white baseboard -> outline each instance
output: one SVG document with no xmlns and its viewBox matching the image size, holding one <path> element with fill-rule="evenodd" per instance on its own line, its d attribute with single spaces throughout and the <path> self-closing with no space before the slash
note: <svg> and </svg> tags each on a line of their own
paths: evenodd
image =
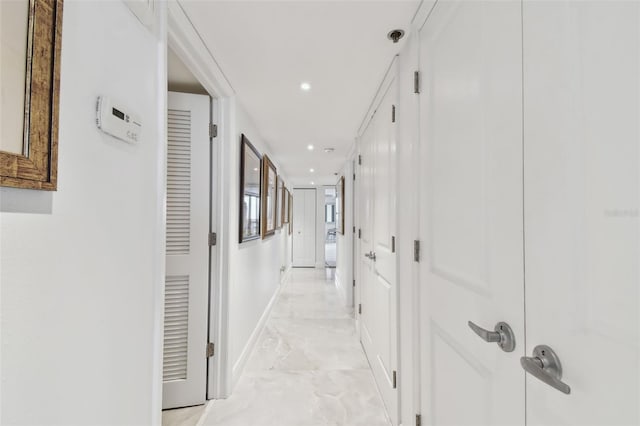
<svg viewBox="0 0 640 426">
<path fill-rule="evenodd" d="M 232 368 L 232 376 L 231 393 L 235 387 L 252 352 L 259 338 L 263 331 L 272 309 L 280 293 L 281 286 L 278 286 L 256 326 L 242 351 L 240 356 Z"/>
<path fill-rule="evenodd" d="M 290 276 L 292 269 L 292 265 L 289 265 L 284 272 L 281 277 L 281 283 L 279 284 L 283 285 L 286 283 Z"/>
</svg>

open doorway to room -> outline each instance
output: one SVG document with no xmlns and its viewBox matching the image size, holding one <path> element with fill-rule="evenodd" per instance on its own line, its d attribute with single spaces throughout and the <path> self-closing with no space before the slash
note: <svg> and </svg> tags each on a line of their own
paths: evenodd
<svg viewBox="0 0 640 426">
<path fill-rule="evenodd" d="M 167 137 L 166 265 L 165 286 L 163 366 L 163 409 L 195 407 L 187 410 L 197 416 L 203 412 L 206 400 L 211 398 L 212 366 L 210 343 L 214 341 L 215 327 L 212 327 L 216 306 L 214 302 L 216 293 L 217 249 L 215 242 L 217 215 L 217 176 L 218 150 L 214 140 L 216 133 L 211 131 L 217 115 L 217 104 L 176 53 L 169 48 L 167 59 L 167 86 L 168 92 Z M 170 425 L 186 415 L 185 410 L 163 412 L 163 424 Z"/>
<path fill-rule="evenodd" d="M 326 187 L 324 190 L 324 233 L 325 239 L 324 243 L 325 259 L 325 267 L 330 268 L 336 268 L 337 257 L 336 220 L 336 191 L 335 187 Z"/>
</svg>

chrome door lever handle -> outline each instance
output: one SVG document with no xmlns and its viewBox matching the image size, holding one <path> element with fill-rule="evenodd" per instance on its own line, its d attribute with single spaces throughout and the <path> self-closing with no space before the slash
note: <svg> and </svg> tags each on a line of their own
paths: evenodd
<svg viewBox="0 0 640 426">
<path fill-rule="evenodd" d="M 567 384 L 561 381 L 562 375 L 562 368 L 558 357 L 554 351 L 549 347 L 545 345 L 539 345 L 534 348 L 532 357 L 521 357 L 520 361 L 523 369 L 538 379 L 565 394 L 570 394 L 571 389 Z"/>
<path fill-rule="evenodd" d="M 495 325 L 494 331 L 490 331 L 483 328 L 468 320 L 468 326 L 481 338 L 486 342 L 495 343 L 505 352 L 512 352 L 515 348 L 515 336 L 510 326 L 504 322 L 500 322 Z"/>
</svg>

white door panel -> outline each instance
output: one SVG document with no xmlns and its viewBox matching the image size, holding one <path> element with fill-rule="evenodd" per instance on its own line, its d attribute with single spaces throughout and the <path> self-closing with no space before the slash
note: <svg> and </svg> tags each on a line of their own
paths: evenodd
<svg viewBox="0 0 640 426">
<path fill-rule="evenodd" d="M 424 165 L 421 210 L 421 230 L 423 245 L 421 260 L 421 282 L 423 369 L 422 410 L 425 424 L 476 425 L 524 425 L 524 375 L 518 360 L 524 352 L 524 301 L 522 204 L 522 126 L 521 9 L 519 1 L 442 1 L 436 5 L 420 34 L 420 65 L 422 81 L 420 113 L 421 141 L 421 158 Z M 516 337 L 515 352 L 505 353 L 496 344 L 483 341 L 467 325 L 468 320 L 492 331 L 496 323 L 503 321 L 511 325 Z"/>
<path fill-rule="evenodd" d="M 396 227 L 395 184 L 396 140 L 395 136 L 396 128 L 392 121 L 395 100 L 397 96 L 397 85 L 392 78 L 385 87 L 381 101 L 361 138 L 361 169 L 360 188 L 362 200 L 361 209 L 360 269 L 361 273 L 361 284 L 360 293 L 362 309 L 361 324 L 361 340 L 386 407 L 393 424 L 398 424 L 397 361 L 397 315 L 396 258 L 393 242 Z M 375 254 L 374 261 L 365 255 Z"/>
<path fill-rule="evenodd" d="M 167 217 L 164 347 L 163 384 L 163 408 L 173 408 L 204 403 L 206 390 L 206 360 L 209 250 L 208 243 L 209 221 L 209 167 L 210 143 L 208 134 L 210 109 L 210 101 L 208 96 L 195 95 L 170 92 L 168 100 Z"/>
<path fill-rule="evenodd" d="M 316 189 L 294 189 L 293 202 L 293 267 L 315 267 L 316 259 L 316 237 L 317 233 L 316 224 L 317 209 L 316 204 Z"/>
<path fill-rule="evenodd" d="M 536 345 L 547 344 L 559 355 L 563 371 L 562 380 L 571 387 L 571 395 L 565 395 L 527 374 L 527 425 L 640 425 L 640 365 L 639 236 L 640 74 L 640 4 L 636 2 L 548 2 L 524 1 L 525 201 L 527 336 L 527 356 Z"/>
</svg>

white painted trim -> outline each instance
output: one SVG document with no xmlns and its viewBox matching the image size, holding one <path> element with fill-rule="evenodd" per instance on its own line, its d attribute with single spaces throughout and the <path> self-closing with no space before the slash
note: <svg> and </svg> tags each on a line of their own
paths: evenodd
<svg viewBox="0 0 640 426">
<path fill-rule="evenodd" d="M 222 70 L 205 44 L 178 0 L 167 0 L 168 14 L 168 39 L 169 45 L 172 49 L 189 69 L 211 96 L 218 98 L 229 97 L 235 95 L 235 91 Z"/>
<path fill-rule="evenodd" d="M 166 0 L 166 40 L 168 45 L 198 80 L 211 96 L 217 100 L 218 135 L 217 194 L 218 201 L 217 205 L 216 220 L 212 224 L 218 235 L 217 271 L 211 275 L 212 292 L 210 301 L 214 318 L 210 318 L 212 329 L 210 334 L 215 340 L 217 354 L 213 361 L 213 383 L 209 387 L 208 398 L 224 398 L 229 396 L 231 392 L 232 373 L 228 358 L 229 296 L 229 252 L 235 234 L 231 232 L 229 212 L 222 206 L 228 206 L 231 200 L 230 173 L 236 173 L 225 160 L 229 155 L 229 150 L 233 141 L 233 124 L 235 120 L 235 91 L 205 44 L 178 0 Z M 166 85 L 162 89 L 167 92 Z"/>
<path fill-rule="evenodd" d="M 278 286 L 261 317 L 256 327 L 252 333 L 235 364 L 233 365 L 232 372 L 232 386 L 234 389 L 241 376 L 245 366 L 255 347 L 261 335 L 270 316 L 271 311 L 281 292 L 282 286 Z"/>
<path fill-rule="evenodd" d="M 154 300 L 154 318 L 152 360 L 151 417 L 151 425 L 162 426 L 163 357 L 164 333 L 165 278 L 166 260 L 166 191 L 167 149 L 166 144 L 162 143 L 158 147 L 156 161 L 157 167 L 155 180 L 156 194 L 156 209 L 154 241 L 154 256 L 157 261 L 153 273 L 153 280 L 156 284 L 153 296 Z M 167 127 L 166 123 L 168 96 L 167 85 L 167 39 L 166 35 L 167 21 L 166 9 L 162 6 L 155 8 L 157 23 L 155 27 L 158 41 L 157 48 L 159 61 L 157 84 L 158 102 L 156 111 L 158 123 L 162 123 L 158 131 L 159 140 L 167 140 Z"/>
<path fill-rule="evenodd" d="M 282 286 L 287 282 L 290 277 L 292 270 L 292 266 L 290 263 L 282 275 L 280 285 Z M 287 236 L 286 234 L 286 238 L 289 238 L 288 234 Z"/>
<path fill-rule="evenodd" d="M 398 71 L 398 55 L 395 55 L 392 60 L 386 72 L 366 113 L 358 130 L 358 137 L 362 136 L 362 135 L 368 126 L 388 89 L 390 84 L 393 82 L 397 75 Z"/>
<path fill-rule="evenodd" d="M 217 320 L 218 352 L 216 368 L 216 388 L 212 398 L 226 398 L 231 394 L 232 386 L 232 377 L 229 359 L 229 316 L 230 294 L 229 287 L 230 265 L 230 247 L 236 241 L 230 225 L 231 219 L 229 213 L 230 209 L 221 207 L 230 205 L 232 195 L 230 167 L 225 160 L 229 156 L 234 134 L 232 125 L 235 121 L 234 98 L 219 99 L 220 121 L 218 137 L 220 141 L 219 161 L 218 165 L 219 175 L 218 195 L 219 199 L 218 224 L 218 281 Z"/>
</svg>

